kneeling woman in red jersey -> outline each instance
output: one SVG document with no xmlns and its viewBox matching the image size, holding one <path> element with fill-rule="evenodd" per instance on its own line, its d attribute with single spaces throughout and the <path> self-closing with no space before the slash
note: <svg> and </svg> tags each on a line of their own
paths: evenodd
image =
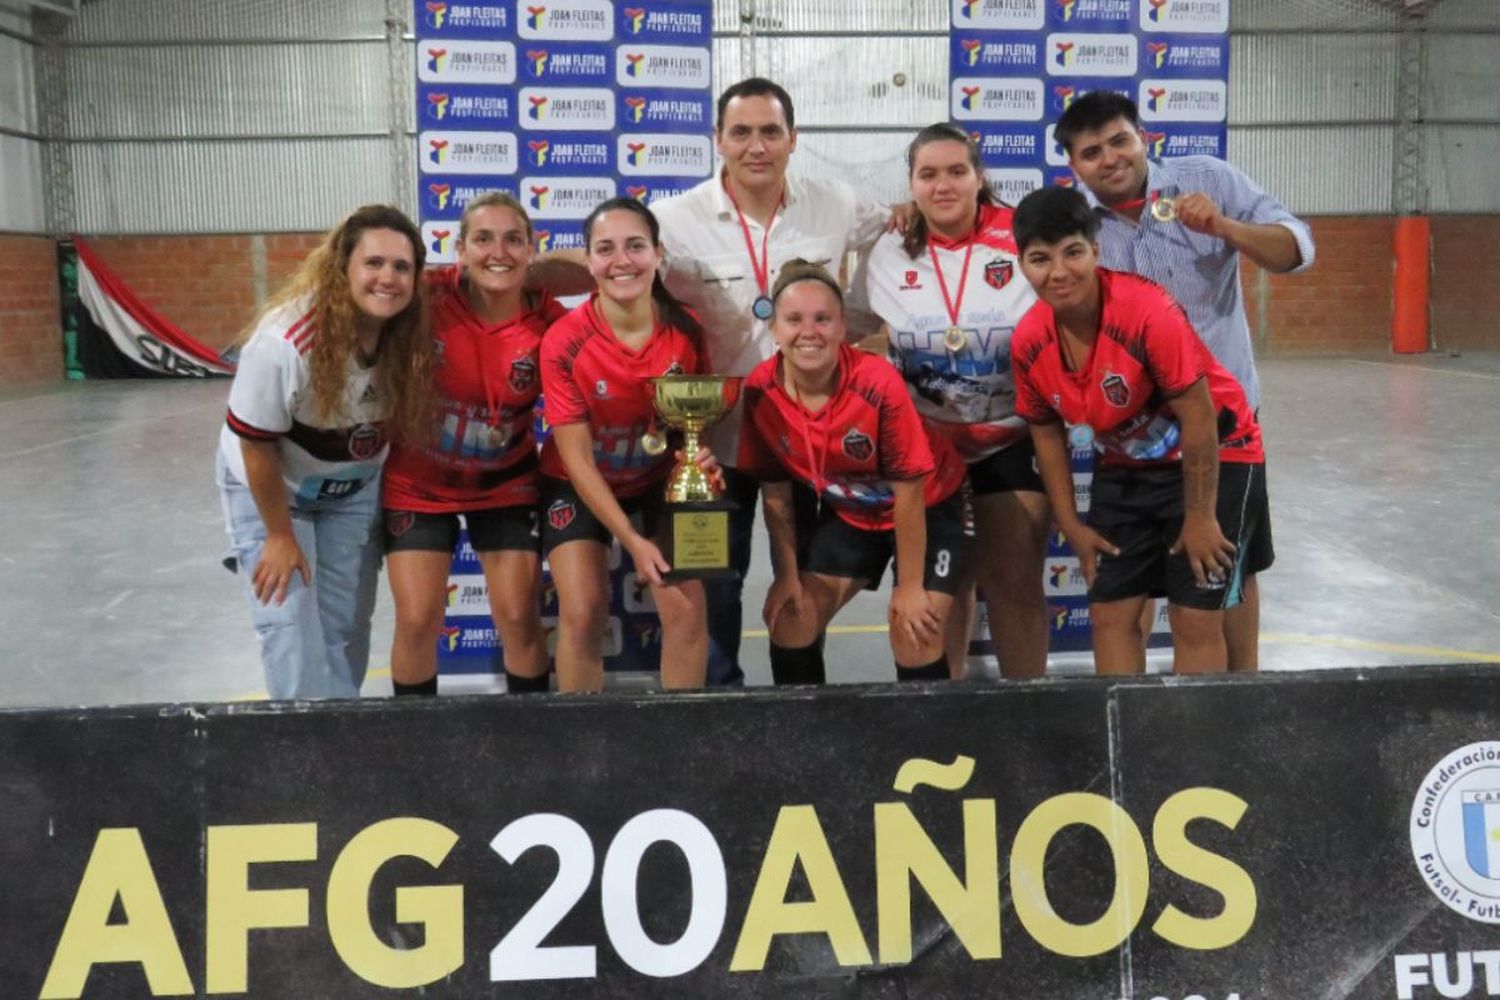
<svg viewBox="0 0 1500 1000">
<path fill-rule="evenodd" d="M 771 637 L 771 667 L 776 684 L 823 683 L 824 665 L 819 638 L 830 620 L 860 589 L 877 587 L 894 554 L 897 577 L 889 608 L 890 638 L 900 680 L 938 680 L 950 676 L 943 650 L 945 624 L 965 561 L 960 489 L 966 468 L 945 438 L 930 439 L 896 369 L 886 360 L 846 345 L 842 294 L 836 282 L 821 267 L 794 260 L 783 266 L 774 288 L 771 331 L 779 352 L 752 371 L 743 390 L 745 413 L 738 466 L 761 479 L 766 521 L 771 540 L 774 580 L 763 609 Z M 807 484 L 818 494 L 823 509 L 811 538 L 797 539 L 791 492 L 792 478 Z"/>
<path fill-rule="evenodd" d="M 522 288 L 532 256 L 532 227 L 521 205 L 504 193 L 489 193 L 469 202 L 460 221 L 457 265 L 428 272 L 432 322 L 438 349 L 436 428 L 428 440 L 393 447 L 384 478 L 385 541 L 397 622 L 390 661 L 396 695 L 437 693 L 436 641 L 443 621 L 447 583 L 461 513 L 485 577 L 493 619 L 503 647 L 508 690 L 512 692 L 546 690 L 549 658 L 540 617 L 540 538 L 537 521 L 538 479 L 532 409 L 540 388 L 539 351 L 542 334 L 565 310 L 546 294 Z"/>
<path fill-rule="evenodd" d="M 1169 293 L 1149 280 L 1099 267 L 1096 219 L 1080 192 L 1050 187 L 1028 195 L 1017 208 L 1014 225 L 1023 271 L 1042 299 L 1016 328 L 1013 345 L 1018 411 L 1030 422 L 1042 476 L 1060 527 L 1077 553 L 1089 590 L 1096 669 L 1101 673 L 1138 673 L 1145 668 L 1137 621 L 1147 596 L 1167 596 L 1177 673 L 1223 672 L 1227 667 L 1222 612 L 1240 601 L 1245 553 L 1256 550 L 1256 533 L 1265 530 L 1268 506 L 1260 431 L 1238 382 L 1215 361 Z M 1076 513 L 1068 442 L 1079 448 L 1091 444 L 1097 456 L 1088 525 Z"/>
<path fill-rule="evenodd" d="M 603 686 L 602 642 L 607 628 L 610 591 L 607 561 L 610 541 L 617 538 L 633 559 L 637 578 L 650 585 L 662 626 L 661 678 L 664 688 L 700 688 L 704 680 L 708 647 L 704 590 L 699 580 L 664 582 L 669 566 L 652 538 L 665 501 L 664 481 L 673 463 L 671 453 L 651 454 L 643 447 L 643 436 L 656 429 L 649 378 L 672 374 L 702 374 L 704 359 L 699 322 L 666 289 L 657 273 L 663 255 L 655 216 L 634 198 L 615 198 L 596 207 L 583 225 L 586 259 L 597 286 L 595 295 L 551 326 L 541 347 L 545 413 L 553 431 L 541 453 L 543 545 L 560 598 L 555 662 L 561 691 L 598 690 Z"/>
</svg>

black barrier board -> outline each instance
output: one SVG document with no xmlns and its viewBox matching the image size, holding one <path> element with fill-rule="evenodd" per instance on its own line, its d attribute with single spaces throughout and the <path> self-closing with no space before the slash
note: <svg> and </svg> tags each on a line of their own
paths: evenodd
<svg viewBox="0 0 1500 1000">
<path fill-rule="evenodd" d="M 273 998 L 456 997 L 1023 997 L 1029 1000 L 1291 1000 L 1500 996 L 1500 676 L 1491 668 L 1403 668 L 1201 681 L 1077 679 L 1017 685 L 859 688 L 712 695 L 488 698 L 0 714 L 0 994 L 9 997 L 247 996 Z"/>
</svg>

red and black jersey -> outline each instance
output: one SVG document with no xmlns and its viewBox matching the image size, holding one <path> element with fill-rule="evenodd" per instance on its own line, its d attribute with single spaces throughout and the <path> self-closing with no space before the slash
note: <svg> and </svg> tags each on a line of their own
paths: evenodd
<svg viewBox="0 0 1500 1000">
<path fill-rule="evenodd" d="M 765 481 L 793 478 L 811 486 L 846 523 L 863 530 L 892 530 L 895 498 L 890 482 L 928 475 L 923 494 L 928 508 L 948 499 L 961 485 L 967 470 L 946 438 L 928 434 L 899 373 L 887 360 L 845 345 L 840 350 L 836 388 L 826 404 L 814 413 L 785 391 L 779 353 L 762 363 L 748 376 L 743 390 L 744 418 L 737 467 Z"/>
<path fill-rule="evenodd" d="M 1031 423 L 1065 422 L 1090 427 L 1101 464 L 1117 466 L 1158 466 L 1181 461 L 1181 432 L 1167 402 L 1206 377 L 1217 421 L 1220 459 L 1226 462 L 1264 462 L 1260 430 L 1238 382 L 1214 358 L 1196 334 L 1179 304 L 1161 286 L 1135 275 L 1098 268 L 1101 300 L 1100 330 L 1087 359 L 1076 372 L 1067 369 L 1052 308 L 1041 301 L 1028 312 L 1015 332 L 1012 356 L 1016 375 L 1018 412 Z"/>
<path fill-rule="evenodd" d="M 670 452 L 657 456 L 648 455 L 641 446 L 641 437 L 650 429 L 667 430 L 655 415 L 649 378 L 667 375 L 705 373 L 705 353 L 698 338 L 659 321 L 647 343 L 638 351 L 629 350 L 617 337 L 599 312 L 596 293 L 590 300 L 564 315 L 546 332 L 541 350 L 545 416 L 551 426 L 586 422 L 592 435 L 594 460 L 599 471 L 617 497 L 638 496 L 666 475 L 674 460 Z M 553 438 L 548 438 L 541 451 L 542 474 L 562 479 L 569 478 Z"/>
<path fill-rule="evenodd" d="M 460 280 L 461 267 L 451 266 L 427 273 L 432 296 L 432 324 L 439 357 L 435 377 L 438 410 L 436 434 L 423 445 L 394 445 L 385 471 L 384 506 L 396 509 L 436 513 L 536 504 L 538 496 L 537 467 L 533 408 L 541 386 L 539 350 L 543 332 L 566 310 L 545 292 L 532 296 L 520 316 L 492 326 L 473 313 Z"/>
</svg>

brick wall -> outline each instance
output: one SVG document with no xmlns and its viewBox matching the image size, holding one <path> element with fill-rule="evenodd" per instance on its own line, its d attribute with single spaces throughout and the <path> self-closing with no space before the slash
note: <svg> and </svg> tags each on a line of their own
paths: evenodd
<svg viewBox="0 0 1500 1000">
<path fill-rule="evenodd" d="M 278 234 L 274 235 L 158 236 L 95 237 L 88 240 L 105 262 L 137 296 L 190 335 L 217 350 L 226 347 L 241 333 L 262 301 L 296 267 L 318 239 L 320 234 Z"/>
<path fill-rule="evenodd" d="M 1252 331 L 1259 353 L 1268 356 L 1389 353 L 1392 306 L 1392 241 L 1395 221 L 1389 217 L 1317 217 L 1309 220 L 1316 246 L 1316 259 L 1313 268 L 1300 274 L 1271 275 L 1242 259 L 1242 275 Z"/>
<path fill-rule="evenodd" d="M 1310 220 L 1317 246 L 1316 266 L 1302 275 L 1267 275 L 1245 261 L 1242 274 L 1251 326 L 1260 353 L 1270 356 L 1389 353 L 1393 300 L 1392 290 L 1394 219 L 1387 217 L 1317 217 Z M 1433 216 L 1432 225 L 1431 332 L 1439 350 L 1500 350 L 1500 259 L 1486 251 L 1500 216 Z"/>
<path fill-rule="evenodd" d="M 62 378 L 63 370 L 55 243 L 46 237 L 0 235 L 0 387 L 37 383 Z"/>
<path fill-rule="evenodd" d="M 1500 262 L 1493 250 L 1494 235 L 1500 223 L 1500 215 L 1484 216 L 1437 216 L 1432 219 L 1434 273 L 1430 290 L 1432 327 L 1438 347 L 1443 350 L 1500 349 Z"/>
</svg>

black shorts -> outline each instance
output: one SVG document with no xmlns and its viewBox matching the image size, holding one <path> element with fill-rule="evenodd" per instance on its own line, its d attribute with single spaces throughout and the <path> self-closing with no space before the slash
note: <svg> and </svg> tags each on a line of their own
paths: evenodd
<svg viewBox="0 0 1500 1000">
<path fill-rule="evenodd" d="M 541 495 L 542 551 L 544 556 L 563 543 L 579 540 L 592 540 L 609 547 L 614 538 L 583 501 L 570 481 L 543 475 L 541 479 Z M 665 506 L 665 493 L 662 484 L 658 482 L 636 497 L 616 498 L 624 512 L 637 522 L 637 528 L 645 537 L 654 538 Z"/>
<path fill-rule="evenodd" d="M 462 512 L 472 548 L 477 552 L 509 550 L 539 552 L 541 540 L 537 510 L 534 506 L 513 506 Z M 460 513 L 427 513 L 387 508 L 384 512 L 385 552 L 414 551 L 452 552 L 458 543 Z"/>
<path fill-rule="evenodd" d="M 967 465 L 968 477 L 974 496 L 979 496 L 1009 492 L 1030 492 L 1045 493 L 1045 488 L 1038 471 L 1034 447 L 1029 436 L 1004 449 Z"/>
<path fill-rule="evenodd" d="M 895 555 L 895 530 L 870 530 L 854 527 L 837 516 L 831 505 L 825 503 L 806 552 L 803 570 L 830 576 L 864 580 L 868 589 L 879 589 L 886 569 Z M 965 569 L 972 544 L 965 538 L 961 497 L 957 495 L 926 510 L 927 539 L 924 586 L 926 590 L 952 595 L 956 592 L 961 571 Z"/>
<path fill-rule="evenodd" d="M 1180 533 L 1183 520 L 1182 474 L 1180 466 L 1143 469 L 1097 468 L 1093 478 L 1088 524 L 1121 550 L 1120 556 L 1101 556 L 1093 586 L 1087 592 L 1091 602 L 1105 602 L 1141 596 L 1166 597 L 1172 604 L 1204 610 L 1223 610 L 1234 606 L 1242 600 L 1244 576 L 1269 568 L 1274 558 L 1269 535 L 1269 514 L 1264 464 L 1220 463 L 1216 514 L 1221 532 L 1236 546 L 1234 567 L 1222 585 L 1200 589 L 1185 554 L 1168 555 Z"/>
</svg>

